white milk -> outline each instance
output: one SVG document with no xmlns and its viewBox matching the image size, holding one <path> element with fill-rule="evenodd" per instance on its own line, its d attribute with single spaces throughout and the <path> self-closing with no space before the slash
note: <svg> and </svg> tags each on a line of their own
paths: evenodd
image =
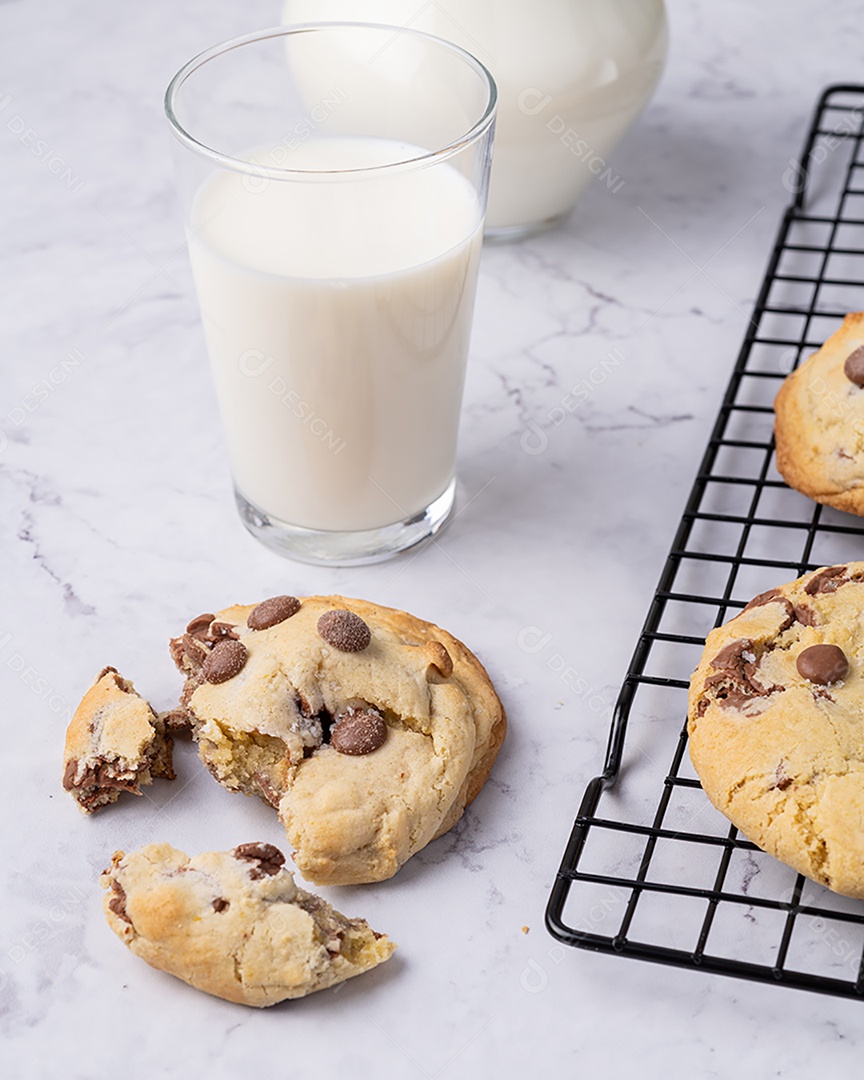
<svg viewBox="0 0 864 1080">
<path fill-rule="evenodd" d="M 481 212 L 474 187 L 448 164 L 428 168 L 383 170 L 358 179 L 268 180 L 226 171 L 209 178 L 196 196 L 189 249 L 237 490 L 258 508 L 288 524 L 322 530 L 366 530 L 394 523 L 424 509 L 446 489 L 454 473 L 456 440 L 482 230 Z M 412 148 L 385 140 L 349 137 L 311 139 L 291 154 L 292 169 L 335 169 L 368 166 L 413 157 Z M 270 164 L 266 152 L 249 159 Z"/>
<path fill-rule="evenodd" d="M 331 20 L 357 20 L 406 26 L 448 39 L 473 54 L 489 68 L 498 86 L 498 113 L 486 225 L 491 230 L 545 222 L 567 212 L 584 189 L 594 181 L 615 192 L 626 182 L 608 161 L 616 144 L 650 98 L 662 72 L 668 42 L 663 0 L 367 0 L 284 0 L 283 19 L 287 24 Z M 338 114 L 327 123 L 338 124 Z"/>
</svg>

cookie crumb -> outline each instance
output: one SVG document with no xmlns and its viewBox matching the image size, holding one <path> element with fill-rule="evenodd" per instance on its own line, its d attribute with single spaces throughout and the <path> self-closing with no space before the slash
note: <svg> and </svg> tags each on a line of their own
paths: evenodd
<svg viewBox="0 0 864 1080">
<path fill-rule="evenodd" d="M 521 928 L 521 932 L 526 935 L 529 933 L 529 929 L 530 929 L 527 925 L 523 925 Z"/>
</svg>

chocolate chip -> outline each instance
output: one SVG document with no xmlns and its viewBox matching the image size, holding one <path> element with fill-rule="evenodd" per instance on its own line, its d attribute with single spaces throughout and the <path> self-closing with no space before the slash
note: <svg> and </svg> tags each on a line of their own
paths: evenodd
<svg viewBox="0 0 864 1080">
<path fill-rule="evenodd" d="M 711 661 L 711 666 L 718 670 L 737 675 L 741 671 L 744 662 L 743 653 L 753 650 L 753 642 L 749 639 L 738 639 L 723 648 Z"/>
<path fill-rule="evenodd" d="M 705 679 L 704 690 L 717 688 L 716 699 L 721 706 L 726 707 L 742 708 L 755 697 L 769 695 L 783 688 L 772 685 L 765 686 L 759 679 L 759 661 L 751 639 L 739 639 L 722 648 L 711 662 L 711 666 L 716 669 L 716 673 Z"/>
<path fill-rule="evenodd" d="M 845 679 L 849 672 L 849 662 L 844 652 L 837 645 L 819 644 L 804 649 L 797 658 L 796 665 L 799 674 L 810 682 L 824 687 Z"/>
<path fill-rule="evenodd" d="M 256 879 L 266 876 L 274 876 L 279 872 L 285 862 L 285 858 L 281 851 L 273 845 L 266 843 L 248 843 L 240 845 L 233 850 L 232 854 L 237 859 L 251 862 L 257 864 L 249 869 L 250 877 Z"/>
<path fill-rule="evenodd" d="M 181 640 L 182 644 L 182 653 L 193 667 L 200 667 L 206 660 L 209 654 L 208 646 L 204 641 L 185 632 Z"/>
<path fill-rule="evenodd" d="M 849 568 L 845 565 L 835 565 L 824 569 L 816 573 L 805 586 L 805 592 L 809 595 L 816 595 L 835 591 L 845 582 L 837 579 Z"/>
<path fill-rule="evenodd" d="M 253 773 L 253 779 L 258 786 L 260 793 L 267 803 L 274 807 L 278 807 L 280 800 L 280 794 L 273 785 L 270 778 L 262 771 L 258 770 Z"/>
<path fill-rule="evenodd" d="M 222 641 L 215 645 L 203 665 L 202 672 L 207 682 L 214 684 L 220 684 L 229 680 L 238 674 L 244 666 L 248 657 L 248 653 L 244 645 L 239 641 L 227 639 Z"/>
<path fill-rule="evenodd" d="M 775 771 L 774 782 L 771 786 L 773 789 L 786 790 L 793 783 L 793 779 L 786 774 L 785 767 L 785 761 L 781 760 L 778 764 Z"/>
<path fill-rule="evenodd" d="M 795 608 L 795 616 L 798 622 L 806 626 L 817 626 L 817 617 L 812 608 L 802 603 Z"/>
<path fill-rule="evenodd" d="M 72 790 L 75 786 L 75 778 L 78 768 L 78 760 L 73 758 L 67 764 L 64 771 L 63 781 L 62 781 L 64 789 L 68 791 Z"/>
<path fill-rule="evenodd" d="M 247 626 L 253 630 L 264 630 L 283 622 L 297 613 L 301 607 L 300 602 L 296 597 L 288 595 L 282 595 L 270 598 L 258 604 L 250 613 L 247 619 Z"/>
<path fill-rule="evenodd" d="M 118 674 L 117 669 L 112 666 L 105 666 L 100 672 L 97 676 L 96 681 L 97 683 L 106 675 L 110 673 Z"/>
<path fill-rule="evenodd" d="M 378 749 L 387 739 L 387 725 L 381 716 L 373 710 L 353 710 L 344 714 L 337 721 L 331 732 L 330 745 L 340 753 L 353 756 L 366 755 Z"/>
<path fill-rule="evenodd" d="M 205 640 L 209 628 L 215 617 L 213 613 L 203 613 L 190 621 L 186 628 L 186 633 L 199 640 Z"/>
<path fill-rule="evenodd" d="M 317 622 L 317 630 L 322 639 L 337 650 L 350 653 L 362 651 L 371 643 L 371 633 L 366 623 L 358 615 L 343 609 L 334 609 L 324 613 Z"/>
<path fill-rule="evenodd" d="M 125 891 L 122 886 L 118 881 L 114 880 L 110 883 L 113 895 L 108 904 L 109 909 L 122 920 L 131 925 L 132 921 L 129 917 L 126 908 L 126 896 Z"/>
<path fill-rule="evenodd" d="M 740 710 L 744 708 L 761 695 L 748 688 L 743 689 L 737 686 L 733 686 L 717 695 L 717 703 L 724 708 L 732 708 Z"/>
<path fill-rule="evenodd" d="M 226 622 L 213 621 L 208 629 L 206 640 L 212 642 L 217 642 L 226 639 L 230 639 L 235 640 L 239 639 L 239 635 L 235 628 L 235 624 L 231 624 Z"/>
<path fill-rule="evenodd" d="M 864 346 L 860 346 L 853 351 L 847 358 L 844 364 L 844 373 L 848 380 L 859 387 L 864 387 Z"/>
<path fill-rule="evenodd" d="M 219 897 L 213 900 L 212 905 L 215 912 L 220 913 L 227 909 L 230 905 L 228 900 L 221 897 Z"/>
<path fill-rule="evenodd" d="M 779 589 L 775 588 L 761 593 L 756 596 L 744 607 L 743 611 L 747 611 L 768 603 L 779 597 Z"/>
</svg>

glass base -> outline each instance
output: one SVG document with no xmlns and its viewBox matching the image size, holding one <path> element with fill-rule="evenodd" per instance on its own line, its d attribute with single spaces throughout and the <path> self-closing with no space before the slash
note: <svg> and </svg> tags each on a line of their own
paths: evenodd
<svg viewBox="0 0 864 1080">
<path fill-rule="evenodd" d="M 451 513 L 455 498 L 455 478 L 440 496 L 424 510 L 404 521 L 374 529 L 359 531 L 341 531 L 313 530 L 288 524 L 259 509 L 235 489 L 235 498 L 242 521 L 248 531 L 266 546 L 283 556 L 308 564 L 338 566 L 355 566 L 383 561 L 411 548 L 437 533 Z"/>
<path fill-rule="evenodd" d="M 484 231 L 484 240 L 493 243 L 503 243 L 516 242 L 548 231 L 555 228 L 567 220 L 572 213 L 573 208 L 569 207 L 564 211 L 542 221 L 506 226 L 491 227 L 487 225 Z"/>
</svg>

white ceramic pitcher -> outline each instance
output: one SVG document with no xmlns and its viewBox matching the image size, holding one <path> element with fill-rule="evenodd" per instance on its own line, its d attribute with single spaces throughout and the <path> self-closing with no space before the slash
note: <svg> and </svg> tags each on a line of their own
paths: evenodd
<svg viewBox="0 0 864 1080">
<path fill-rule="evenodd" d="M 500 238 L 519 237 L 553 225 L 569 214 L 581 192 L 593 181 L 616 193 L 627 182 L 607 160 L 616 144 L 649 100 L 662 74 L 667 48 L 667 24 L 663 0 L 285 0 L 283 21 L 295 24 L 328 20 L 378 22 L 420 30 L 451 40 L 479 58 L 492 72 L 499 87 L 499 106 L 486 234 Z"/>
</svg>

